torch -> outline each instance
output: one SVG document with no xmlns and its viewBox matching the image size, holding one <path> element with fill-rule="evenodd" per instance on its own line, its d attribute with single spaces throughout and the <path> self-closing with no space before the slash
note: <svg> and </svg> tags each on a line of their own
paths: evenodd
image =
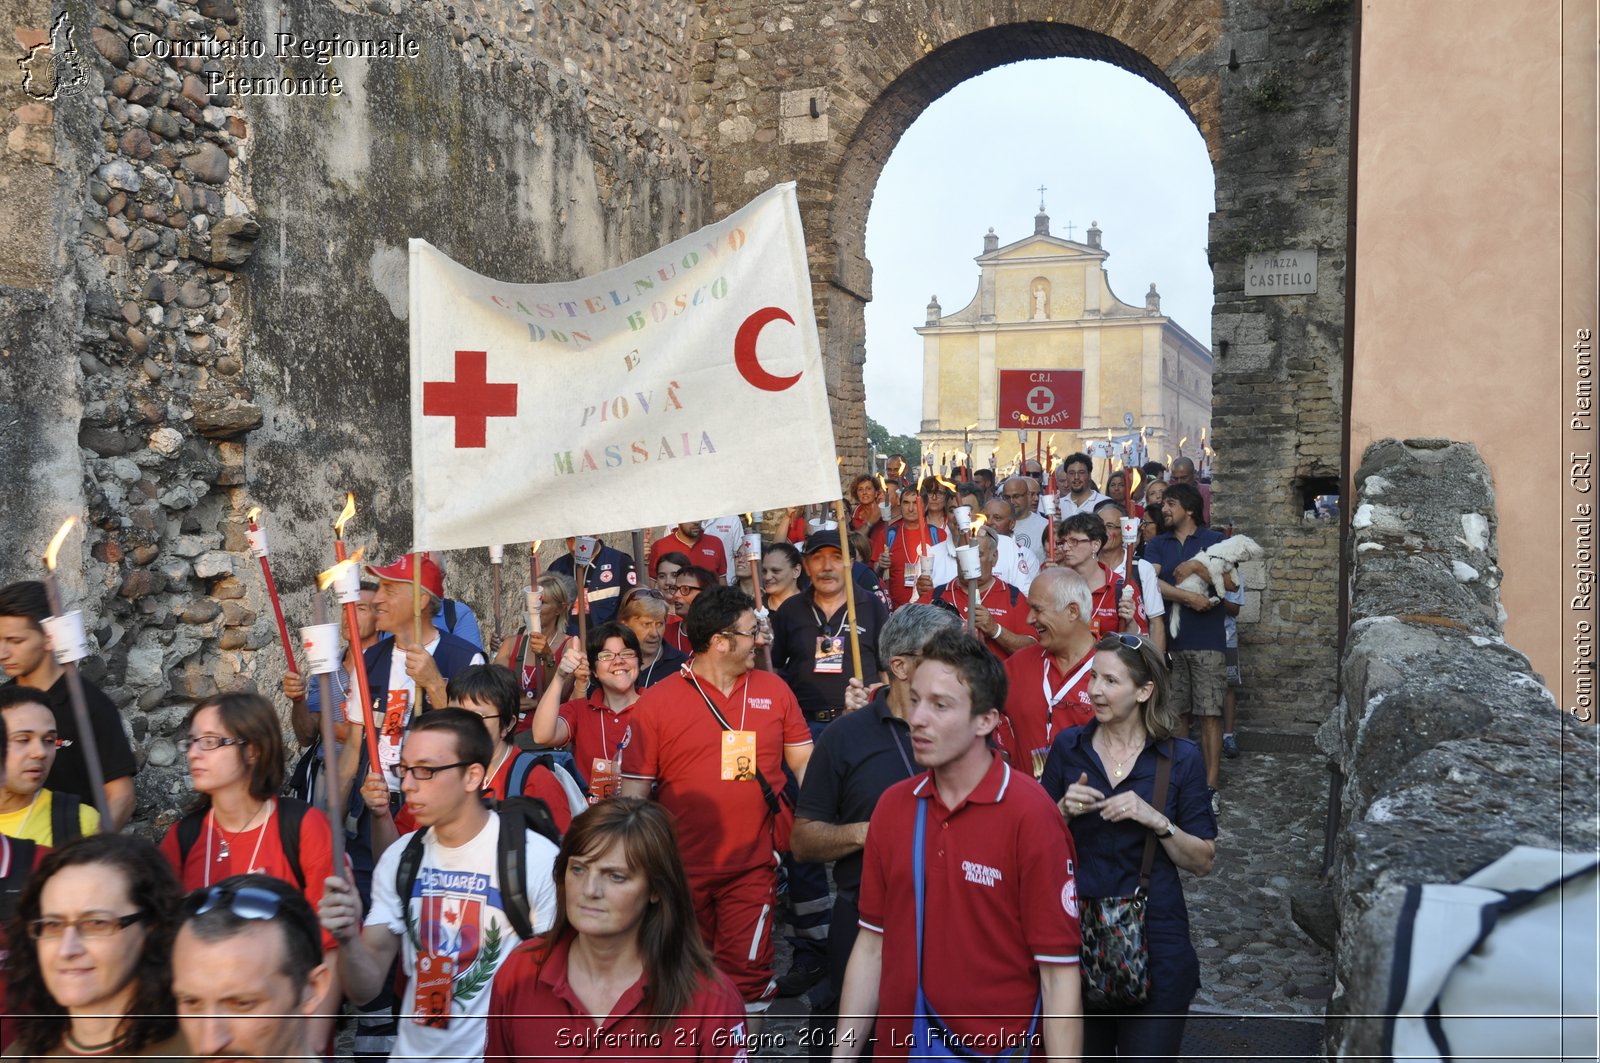
<svg viewBox="0 0 1600 1063">
<path fill-rule="evenodd" d="M 249 511 L 246 535 L 251 553 L 259 559 L 266 587 L 275 616 L 286 658 L 288 672 L 294 673 L 298 671 L 278 593 L 270 567 L 268 542 L 265 530 L 257 525 L 256 519 L 261 510 L 258 505 Z"/>
<path fill-rule="evenodd" d="M 976 634 L 974 611 L 978 603 L 978 582 L 981 575 L 981 563 L 979 555 L 979 548 L 974 542 L 955 548 L 959 576 L 964 581 L 967 593 L 968 605 L 966 619 L 966 629 L 969 634 Z"/>
<path fill-rule="evenodd" d="M 542 590 L 539 586 L 539 569 L 538 552 L 543 540 L 533 540 L 530 544 L 530 579 L 526 595 L 527 607 L 529 615 L 530 633 L 542 633 L 542 622 L 540 614 L 542 609 Z"/>
<path fill-rule="evenodd" d="M 489 546 L 492 580 L 492 590 L 493 596 L 491 653 L 498 652 L 501 640 L 502 616 L 502 570 L 504 558 L 504 546 Z"/>
<path fill-rule="evenodd" d="M 309 670 L 317 679 L 321 709 L 319 721 L 325 759 L 330 768 L 324 788 L 326 811 L 331 825 L 333 868 L 342 875 L 344 865 L 344 797 L 337 783 L 338 771 L 333 766 L 336 759 L 336 741 L 331 674 L 340 667 L 340 641 L 337 623 L 328 623 L 325 590 L 340 581 L 346 571 L 354 571 L 355 561 L 341 561 L 333 568 L 319 574 L 314 599 L 315 626 L 302 628 L 300 634 Z M 359 636 L 352 631 L 353 653 L 360 657 Z M 356 597 L 359 598 L 359 574 L 355 573 Z"/>
<path fill-rule="evenodd" d="M 854 676 L 859 681 L 863 681 L 863 669 L 859 636 L 857 628 L 853 565 L 849 543 L 844 499 L 834 501 L 835 514 L 838 522 L 847 610 L 847 623 L 849 628 Z"/>
<path fill-rule="evenodd" d="M 52 615 L 45 620 L 44 625 L 56 662 L 64 667 L 75 722 L 78 729 L 89 781 L 100 820 L 100 831 L 109 832 L 114 829 L 105 788 L 105 779 L 96 739 L 90 720 L 84 691 L 76 662 L 87 656 L 87 645 L 82 611 L 65 612 L 55 574 L 57 556 L 64 539 L 76 522 L 75 516 L 66 520 L 49 543 L 45 556 L 47 571 L 45 583 L 48 602 Z"/>
<path fill-rule="evenodd" d="M 374 717 L 359 629 L 356 606 L 360 599 L 359 572 L 353 571 L 355 587 L 354 594 L 348 595 L 342 588 L 338 593 L 339 601 L 344 604 L 346 621 L 352 646 L 356 687 L 365 723 L 365 737 L 372 770 L 380 770 L 377 729 Z M 343 537 L 344 525 L 357 514 L 352 492 L 347 494 L 347 501 L 334 525 L 336 561 L 343 562 L 348 558 Z M 331 706 L 324 701 L 323 712 L 327 713 Z"/>
</svg>

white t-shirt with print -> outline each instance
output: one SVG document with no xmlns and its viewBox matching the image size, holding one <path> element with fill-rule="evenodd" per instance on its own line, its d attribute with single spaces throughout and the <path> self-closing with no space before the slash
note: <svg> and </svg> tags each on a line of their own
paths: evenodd
<svg viewBox="0 0 1600 1063">
<path fill-rule="evenodd" d="M 407 659 L 405 653 L 396 645 L 391 655 L 387 689 L 391 696 L 398 691 L 404 691 L 406 698 L 406 713 L 401 725 L 401 736 L 393 737 L 379 733 L 379 755 L 389 789 L 397 794 L 400 790 L 400 778 L 391 770 L 399 761 L 403 736 L 415 714 L 418 697 L 415 681 L 406 670 Z M 435 656 L 441 641 L 436 632 L 424 648 L 431 656 Z M 481 653 L 475 653 L 469 662 L 474 665 L 485 664 L 485 659 Z"/>
<path fill-rule="evenodd" d="M 412 928 L 409 932 L 397 894 L 397 871 L 400 857 L 413 834 L 406 834 L 388 848 L 377 863 L 372 880 L 372 906 L 364 925 L 384 927 L 402 939 L 401 962 L 408 979 L 392 1058 L 432 1059 L 442 1063 L 481 1063 L 487 1032 L 487 1018 L 493 977 L 520 940 L 503 910 L 496 861 L 500 817 L 491 811 L 483 829 L 469 842 L 454 848 L 441 846 L 431 834 L 424 839 L 423 858 L 409 904 Z M 430 951 L 455 956 L 454 994 L 448 1028 L 439 1029 L 419 1024 L 412 1017 L 419 943 Z M 548 930 L 554 922 L 556 896 L 553 872 L 557 847 L 532 831 L 527 835 L 526 870 L 530 921 L 536 934 Z"/>
</svg>

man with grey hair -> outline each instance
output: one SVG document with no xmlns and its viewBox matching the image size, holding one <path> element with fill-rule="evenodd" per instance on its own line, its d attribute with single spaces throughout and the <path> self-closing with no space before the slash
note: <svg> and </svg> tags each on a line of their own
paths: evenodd
<svg viewBox="0 0 1600 1063">
<path fill-rule="evenodd" d="M 1039 778 L 1052 739 L 1067 728 L 1085 723 L 1094 716 L 1088 690 L 1095 640 L 1091 625 L 1093 598 L 1083 578 L 1070 570 L 1052 567 L 1036 577 L 1029 592 L 1029 621 L 1038 635 L 1038 643 L 1020 649 L 1004 661 L 1008 682 L 1003 724 L 996 730 L 1013 767 Z"/>
<path fill-rule="evenodd" d="M 1200 493 L 1202 502 L 1201 514 L 1199 523 L 1210 525 L 1211 486 L 1199 480 L 1196 474 L 1195 464 L 1191 458 L 1180 456 L 1172 462 L 1170 473 L 1170 482 L 1174 484 L 1183 483 L 1193 486 Z"/>
<path fill-rule="evenodd" d="M 1042 567 L 1045 559 L 1048 519 L 1036 511 L 1040 488 L 1036 480 L 1026 476 L 1012 476 L 1001 485 L 1001 495 L 1013 510 L 1013 526 L 1011 533 L 1019 547 L 1031 553 L 1037 565 Z"/>
<path fill-rule="evenodd" d="M 858 931 L 857 903 L 868 822 L 884 790 L 916 773 L 906 716 L 909 710 L 911 677 L 921 650 L 937 632 L 960 627 L 954 613 L 934 605 L 912 603 L 895 610 L 879 634 L 878 659 L 886 667 L 889 681 L 870 690 L 852 679 L 846 703 L 849 712 L 826 728 L 818 741 L 800 791 L 791 843 L 795 859 L 814 862 L 834 861 L 836 892 L 827 952 L 830 1005 L 812 1011 L 829 1031 L 847 963 Z"/>
</svg>

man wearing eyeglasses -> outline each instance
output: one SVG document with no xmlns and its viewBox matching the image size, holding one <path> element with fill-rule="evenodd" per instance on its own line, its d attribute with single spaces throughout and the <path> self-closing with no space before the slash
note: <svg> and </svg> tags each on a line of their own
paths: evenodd
<svg viewBox="0 0 1600 1063">
<path fill-rule="evenodd" d="M 311 1063 L 322 1046 L 311 1043 L 316 1007 L 330 985 L 334 973 L 323 960 L 321 930 L 316 915 L 302 895 L 289 884 L 264 874 L 235 875 L 187 897 L 172 950 L 174 995 L 180 1028 L 194 1057 L 201 1059 L 247 1059 L 269 1063 Z"/>
<path fill-rule="evenodd" d="M 785 848 L 793 812 L 776 796 L 785 788 L 784 766 L 802 780 L 812 749 L 811 735 L 794 695 L 779 677 L 755 668 L 757 645 L 765 641 L 756 622 L 753 600 L 735 587 L 721 585 L 699 594 L 682 625 L 696 655 L 690 665 L 677 675 L 650 688 L 633 709 L 642 739 L 623 753 L 623 795 L 647 798 L 658 783 L 657 799 L 677 817 L 679 843 L 702 932 L 717 965 L 739 988 L 754 1028 L 775 994 L 771 932 L 776 895 L 775 850 Z M 755 780 L 740 779 L 739 757 L 753 760 Z"/>
<path fill-rule="evenodd" d="M 1143 596 L 1134 585 L 1116 576 L 1100 558 L 1107 536 L 1104 521 L 1090 513 L 1080 513 L 1067 518 L 1057 527 L 1058 562 L 1083 579 L 1093 599 L 1093 607 L 1088 619 L 1095 638 L 1116 632 L 1147 632 L 1149 625 L 1143 607 Z"/>
<path fill-rule="evenodd" d="M 44 785 L 58 753 L 59 738 L 55 716 L 39 691 L 18 685 L 0 686 L 0 714 L 4 719 L 6 730 L 4 779 L 0 784 L 0 834 L 35 842 L 41 846 L 56 847 L 78 837 L 95 833 L 100 825 L 97 809 L 66 793 L 55 793 Z"/>
<path fill-rule="evenodd" d="M 465 710 L 446 708 L 424 714 L 412 724 L 395 769 L 409 809 L 422 831 L 420 865 L 407 897 L 400 896 L 399 870 L 412 836 L 403 837 L 380 857 L 372 881 L 372 906 L 363 925 L 359 897 L 343 878 L 328 877 L 319 911 L 322 926 L 340 942 L 337 961 L 341 983 L 352 1000 L 370 1000 L 381 989 L 397 954 L 408 980 L 401 998 L 401 1016 L 394 1057 L 480 1063 L 487 1034 L 487 1013 L 493 976 L 519 942 L 517 933 L 505 910 L 513 891 L 499 874 L 500 814 L 487 809 L 480 796 L 495 747 L 479 716 Z M 549 930 L 555 914 L 554 862 L 556 846 L 530 830 L 524 842 L 524 876 L 529 922 L 535 934 Z"/>
<path fill-rule="evenodd" d="M 1031 553 L 1036 563 L 1041 565 L 1045 560 L 1048 519 L 1036 511 L 1039 484 L 1030 477 L 1024 476 L 1012 476 L 1001 485 L 1001 496 L 1011 506 L 1013 523 L 1011 534 L 1019 547 Z"/>
</svg>

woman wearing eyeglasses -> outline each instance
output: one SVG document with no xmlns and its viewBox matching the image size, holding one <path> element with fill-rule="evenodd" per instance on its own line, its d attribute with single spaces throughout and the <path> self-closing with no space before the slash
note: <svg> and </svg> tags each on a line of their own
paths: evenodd
<svg viewBox="0 0 1600 1063">
<path fill-rule="evenodd" d="M 746 1059 L 744 1006 L 737 990 L 715 967 L 701 936 L 672 825 L 660 806 L 635 797 L 603 801 L 575 819 L 555 861 L 556 921 L 549 935 L 520 945 L 495 977 L 490 1004 L 485 1061 L 558 1059 L 593 1055 L 684 1060 Z"/>
<path fill-rule="evenodd" d="M 1117 1007 L 1118 1015 L 1086 1015 L 1083 1055 L 1177 1059 L 1187 1010 L 1199 984 L 1198 958 L 1192 946 L 1179 869 L 1202 877 L 1212 869 L 1217 831 L 1201 752 L 1193 742 L 1176 736 L 1180 721 L 1167 699 L 1168 673 L 1149 638 L 1117 633 L 1097 643 L 1088 685 L 1095 719 L 1061 733 L 1051 746 L 1041 781 L 1066 816 L 1078 856 L 1077 887 L 1086 907 L 1100 898 L 1130 898 L 1139 887 L 1147 842 L 1153 842 L 1145 916 L 1150 991 L 1143 1006 Z M 1168 774 L 1164 799 L 1157 800 L 1158 769 Z M 1085 963 L 1092 958 L 1086 944 Z"/>
<path fill-rule="evenodd" d="M 203 700 L 188 714 L 187 735 L 177 743 L 186 754 L 196 799 L 189 812 L 169 829 L 160 847 L 186 890 L 205 887 L 236 874 L 263 873 L 296 885 L 314 908 L 321 899 L 325 880 L 333 873 L 330 826 L 324 812 L 295 799 L 279 795 L 284 783 L 286 757 L 280 719 L 272 704 L 256 693 L 231 692 Z M 330 1033 L 340 997 L 336 985 L 323 1003 L 322 1019 Z M 324 943 L 327 950 L 336 946 L 330 935 Z"/>
<path fill-rule="evenodd" d="M 620 794 L 622 756 L 636 736 L 632 711 L 640 696 L 637 684 L 641 646 L 630 627 L 614 622 L 599 626 L 589 633 L 587 661 L 578 656 L 575 645 L 570 646 L 558 669 L 582 675 L 584 664 L 599 684 L 593 694 L 561 703 L 552 691 L 543 696 L 534 717 L 532 735 L 535 742 L 548 747 L 571 747 L 577 771 L 586 784 L 591 802 Z"/>
<path fill-rule="evenodd" d="M 182 891 L 169 866 L 154 846 L 139 837 L 100 833 L 79 839 L 46 855 L 20 897 L 6 964 L 8 1002 L 16 1038 L 3 1052 L 6 1059 L 30 1060 L 66 1056 L 184 1058 L 189 1050 L 177 1031 L 169 955 Z"/>
</svg>

